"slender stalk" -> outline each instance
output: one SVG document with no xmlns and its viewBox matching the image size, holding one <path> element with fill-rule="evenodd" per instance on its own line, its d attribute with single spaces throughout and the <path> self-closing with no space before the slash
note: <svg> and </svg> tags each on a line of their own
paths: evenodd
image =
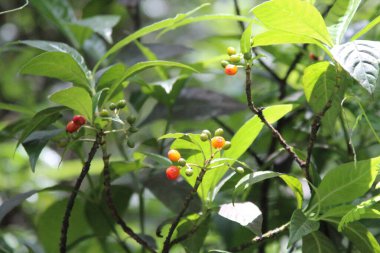
<svg viewBox="0 0 380 253">
<path fill-rule="evenodd" d="M 117 223 L 122 227 L 123 231 L 138 243 L 151 252 L 156 253 L 155 249 L 154 249 L 144 240 L 133 231 L 124 221 L 117 210 L 112 197 L 111 186 L 110 182 L 111 180 L 109 166 L 109 160 L 110 156 L 107 151 L 106 143 L 102 138 L 101 146 L 103 154 L 104 172 L 103 170 L 104 178 L 104 188 L 106 199 L 107 204 L 110 210 L 112 215 Z"/>
<path fill-rule="evenodd" d="M 245 249 L 254 245 L 255 244 L 271 238 L 279 234 L 285 230 L 287 229 L 290 224 L 290 222 L 287 223 L 265 233 L 261 236 L 257 236 L 250 241 L 241 245 L 228 250 L 230 252 L 239 252 Z"/>
<path fill-rule="evenodd" d="M 74 207 L 75 200 L 78 193 L 81 185 L 88 172 L 90 168 L 91 163 L 99 147 L 101 140 L 101 135 L 97 133 L 96 139 L 88 155 L 87 161 L 85 163 L 79 176 L 76 181 L 73 191 L 72 191 L 66 206 L 61 228 L 60 243 L 59 245 L 60 249 L 60 253 L 66 253 L 67 249 L 67 236 L 69 225 L 69 221 L 73 207 Z"/>
</svg>

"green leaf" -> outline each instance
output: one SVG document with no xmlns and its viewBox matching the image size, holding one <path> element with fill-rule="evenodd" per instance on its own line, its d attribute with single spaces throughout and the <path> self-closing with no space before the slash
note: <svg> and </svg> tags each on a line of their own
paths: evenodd
<svg viewBox="0 0 380 253">
<path fill-rule="evenodd" d="M 65 81 L 72 82 L 74 86 L 79 86 L 84 88 L 89 89 L 89 83 L 87 79 L 86 74 L 78 64 L 69 54 L 61 52 L 45 52 L 33 58 L 22 67 L 21 72 L 23 74 L 29 74 L 48 77 L 55 78 Z"/>
<path fill-rule="evenodd" d="M 92 120 L 92 101 L 90 96 L 84 89 L 77 87 L 72 87 L 67 89 L 61 90 L 51 95 L 49 98 L 51 101 L 61 105 L 63 105 L 76 111 L 87 118 L 87 120 L 91 122 Z"/>
<path fill-rule="evenodd" d="M 186 235 L 195 225 L 198 226 L 198 227 L 195 233 L 187 239 L 182 242 L 181 243 L 185 249 L 187 253 L 196 253 L 200 252 L 206 238 L 208 232 L 210 228 L 210 221 L 211 221 L 210 217 L 206 217 L 206 218 L 201 217 L 196 220 L 188 220 L 180 225 L 177 230 L 178 230 L 178 234 L 177 237 L 184 235 Z"/>
<path fill-rule="evenodd" d="M 368 24 L 361 30 L 353 36 L 350 40 L 351 41 L 352 41 L 356 40 L 362 36 L 375 26 L 380 23 L 380 16 L 377 17 Z"/>
<path fill-rule="evenodd" d="M 370 231 L 363 225 L 357 222 L 349 224 L 343 229 L 342 233 L 348 237 L 348 238 L 353 244 L 360 252 L 371 253 L 375 253 L 380 252 L 380 246 L 376 239 Z M 337 220 L 333 219 L 324 219 L 336 227 L 337 227 L 339 223 Z"/>
<path fill-rule="evenodd" d="M 313 197 L 310 204 L 312 211 L 319 205 L 323 210 L 330 206 L 349 202 L 361 196 L 370 189 L 374 181 L 379 170 L 380 161 L 380 157 L 376 157 L 368 160 L 347 163 L 339 166 L 329 171 L 325 176 L 317 189 L 319 194 L 319 198 Z"/>
<path fill-rule="evenodd" d="M 347 224 L 363 219 L 379 219 L 380 217 L 380 211 L 373 208 L 373 207 L 376 203 L 380 202 L 380 195 L 371 198 L 359 204 L 350 210 L 344 215 L 339 223 L 338 228 L 339 231 L 342 231 L 342 227 L 343 229 Z"/>
<path fill-rule="evenodd" d="M 330 209 L 329 209 L 320 216 L 320 219 L 335 217 L 342 217 L 355 207 L 356 206 L 350 205 L 339 205 L 341 206 L 334 207 Z"/>
<path fill-rule="evenodd" d="M 88 68 L 82 55 L 75 49 L 64 43 L 58 42 L 49 41 L 37 40 L 22 40 L 24 41 L 20 41 L 20 43 L 48 52 L 57 52 L 66 53 L 70 55 L 75 61 L 85 74 L 90 73 L 90 72 Z"/>
<path fill-rule="evenodd" d="M 78 42 L 79 46 L 82 47 L 86 40 L 90 39 L 93 36 L 94 32 L 93 30 L 88 27 L 83 26 L 75 23 L 68 23 L 64 25 L 69 28 L 71 32 L 75 37 Z"/>
<path fill-rule="evenodd" d="M 94 31 L 103 37 L 108 43 L 112 43 L 112 28 L 120 21 L 120 17 L 115 15 L 99 15 L 95 16 L 80 20 L 74 23 L 93 29 L 92 30 Z"/>
<path fill-rule="evenodd" d="M 293 34 L 286 32 L 274 30 L 270 30 L 262 33 L 258 34 L 253 37 L 253 42 L 252 46 L 255 47 L 261 46 L 265 46 L 277 44 L 295 44 L 293 43 L 302 44 L 315 44 L 320 45 L 320 43 L 316 40 L 308 36 L 296 34 Z"/>
<path fill-rule="evenodd" d="M 31 108 L 20 105 L 4 103 L 0 102 L 0 109 L 3 110 L 16 112 L 27 115 L 32 116 L 34 115 L 34 111 Z"/>
<path fill-rule="evenodd" d="M 17 146 L 21 143 L 24 142 L 27 137 L 33 132 L 37 130 L 45 128 L 49 126 L 61 117 L 61 111 L 65 110 L 65 107 L 59 106 L 55 107 L 52 107 L 39 111 L 31 120 L 28 125 L 21 134 Z"/>
<path fill-rule="evenodd" d="M 303 237 L 302 242 L 302 252 L 309 253 L 338 253 L 338 251 L 333 243 L 322 233 L 318 231 L 315 231 Z"/>
<path fill-rule="evenodd" d="M 335 123 L 340 112 L 341 108 L 341 102 L 343 99 L 345 88 L 345 82 L 341 81 L 337 84 L 337 80 L 341 80 L 342 78 L 340 73 L 338 79 L 335 67 L 325 60 L 324 62 L 319 62 L 309 66 L 305 69 L 304 74 L 302 79 L 305 95 L 308 102 L 312 109 L 316 114 L 321 112 L 329 100 L 332 99 L 332 103 L 330 108 L 325 114 L 322 120 L 322 124 L 325 124 L 330 130 L 335 128 Z M 339 85 L 339 90 L 337 91 L 336 85 Z"/>
<path fill-rule="evenodd" d="M 235 186 L 235 190 L 234 194 L 237 194 L 245 190 L 250 186 L 254 184 L 270 178 L 279 177 L 291 188 L 295 195 L 297 200 L 297 208 L 301 208 L 302 207 L 303 199 L 303 194 L 302 185 L 300 181 L 296 178 L 295 177 L 280 173 L 271 171 L 258 171 L 253 173 L 246 175 L 242 178 L 239 181 Z"/>
<path fill-rule="evenodd" d="M 298 209 L 296 209 L 293 213 L 293 214 L 290 221 L 288 246 L 289 247 L 303 237 L 319 229 L 319 222 L 317 221 L 313 221 L 308 219 L 302 211 Z"/>
<path fill-rule="evenodd" d="M 253 22 L 250 22 L 250 23 L 247 27 L 243 33 L 240 41 L 241 53 L 244 54 L 251 52 L 251 40 L 252 30 Z"/>
<path fill-rule="evenodd" d="M 252 144 L 259 134 L 264 125 L 259 118 L 255 115 L 242 126 L 235 134 L 231 140 L 231 148 L 224 152 L 224 156 L 228 158 L 237 159 L 246 152 L 246 151 Z M 265 108 L 263 112 L 265 116 L 269 123 L 273 124 L 295 108 L 297 106 L 290 104 L 283 105 L 276 105 Z"/>
<path fill-rule="evenodd" d="M 40 154 L 42 150 L 46 145 L 50 139 L 56 136 L 64 131 L 63 129 L 57 129 L 53 130 L 37 131 L 34 132 L 25 139 L 22 144 L 29 157 L 29 161 L 31 166 L 32 172 L 35 172 L 35 167 Z"/>
<path fill-rule="evenodd" d="M 360 85 L 364 87 L 368 92 L 372 94 L 374 92 L 378 77 L 379 73 L 380 49 L 380 42 L 374 41 L 357 40 L 359 41 L 350 42 L 340 45 L 334 47 L 331 51 L 334 58 L 343 68 L 347 73 L 351 75 L 354 79 L 358 81 Z"/>
<path fill-rule="evenodd" d="M 181 138 L 186 134 L 183 133 L 170 133 L 166 134 L 158 138 L 158 140 L 160 140 L 170 138 L 176 139 Z"/>
<path fill-rule="evenodd" d="M 242 226 L 246 227 L 256 234 L 256 235 L 261 236 L 262 222 L 263 221 L 262 214 L 260 210 L 256 205 L 251 202 L 245 202 L 241 203 L 233 203 L 225 204 L 221 205 L 220 209 L 218 213 L 221 216 L 225 218 L 238 223 Z"/>
<path fill-rule="evenodd" d="M 313 38 L 329 46 L 334 45 L 327 30 L 324 20 L 319 12 L 312 4 L 299 0 L 273 0 L 262 3 L 253 9 L 254 14 L 268 30 L 279 31 Z"/>
<path fill-rule="evenodd" d="M 145 46 L 137 40 L 134 41 L 134 42 L 142 53 L 146 58 L 149 61 L 154 61 L 158 60 L 158 59 L 155 53 L 147 47 Z M 157 66 L 159 67 L 155 67 L 155 69 L 158 74 L 162 80 L 167 80 L 169 77 L 165 70 L 162 66 Z"/>
<path fill-rule="evenodd" d="M 362 0 L 337 0 L 329 11 L 326 17 L 326 25 L 328 26 L 328 30 L 332 38 L 336 45 L 340 44 L 344 35 L 347 30 L 349 25 L 359 6 Z"/>
<path fill-rule="evenodd" d="M 125 65 L 121 63 L 117 63 L 117 64 L 111 66 L 103 70 L 98 71 L 102 73 L 97 82 L 96 86 L 96 90 L 99 91 L 105 88 L 109 88 L 111 87 L 117 82 L 121 79 L 126 70 L 126 69 Z"/>
</svg>

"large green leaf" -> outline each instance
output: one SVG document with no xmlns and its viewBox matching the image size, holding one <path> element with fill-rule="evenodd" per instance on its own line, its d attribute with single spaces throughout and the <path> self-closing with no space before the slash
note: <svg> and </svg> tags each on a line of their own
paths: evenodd
<svg viewBox="0 0 380 253">
<path fill-rule="evenodd" d="M 309 66 L 305 69 L 302 81 L 306 98 L 311 107 L 315 113 L 320 113 L 323 109 L 329 100 L 332 99 L 332 103 L 330 108 L 325 114 L 322 120 L 322 124 L 326 124 L 329 129 L 334 129 L 335 123 L 338 115 L 341 109 L 341 102 L 343 98 L 344 94 L 345 88 L 346 83 L 342 81 L 342 74 L 337 74 L 334 66 L 325 60 L 324 62 L 319 62 Z M 339 90 L 337 90 L 337 85 L 339 85 Z M 341 82 L 337 83 L 338 79 Z M 336 76 L 339 75 L 339 78 Z"/>
<path fill-rule="evenodd" d="M 360 85 L 364 87 L 369 93 L 373 93 L 376 85 L 379 73 L 380 49 L 380 42 L 372 41 L 359 40 L 357 41 L 349 42 L 341 45 L 335 46 L 331 51 L 334 58 L 354 79 L 358 81 Z"/>
<path fill-rule="evenodd" d="M 32 171 L 34 172 L 37 161 L 42 150 L 46 145 L 49 141 L 52 138 L 56 136 L 64 131 L 63 129 L 55 129 L 53 130 L 35 131 L 25 139 L 25 140 L 22 144 L 29 157 L 29 160 Z"/>
<path fill-rule="evenodd" d="M 296 209 L 293 213 L 292 218 L 291 216 L 289 231 L 289 236 L 288 247 L 302 238 L 302 237 L 307 235 L 319 229 L 319 222 L 317 221 L 313 221 L 308 219 L 302 211 L 298 209 Z"/>
<path fill-rule="evenodd" d="M 337 0 L 329 11 L 328 15 L 326 17 L 326 25 L 328 26 L 328 30 L 333 40 L 337 45 L 341 43 L 343 37 L 346 31 L 362 0 Z"/>
<path fill-rule="evenodd" d="M 318 10 L 311 4 L 305 1 L 297 0 L 272 0 L 263 3 L 254 8 L 253 11 L 254 15 L 259 19 L 268 30 L 279 31 L 313 38 L 329 46 L 334 45 L 327 30 L 324 20 Z"/>
<path fill-rule="evenodd" d="M 90 96 L 84 89 L 77 87 L 72 87 L 67 89 L 61 90 L 51 95 L 49 98 L 51 101 L 61 105 L 65 106 L 74 110 L 78 112 L 87 118 L 87 120 L 91 122 L 92 120 L 92 101 Z"/>
<path fill-rule="evenodd" d="M 225 218 L 238 223 L 242 226 L 246 227 L 256 234 L 256 235 L 261 236 L 262 232 L 262 223 L 263 219 L 262 217 L 262 213 L 258 207 L 251 202 L 245 202 L 241 203 L 230 203 L 221 205 L 220 209 L 218 213 L 221 216 Z"/>
<path fill-rule="evenodd" d="M 235 194 L 245 190 L 246 189 L 250 186 L 254 184 L 270 178 L 279 177 L 291 188 L 295 195 L 297 200 L 297 208 L 301 208 L 302 207 L 303 199 L 303 191 L 301 182 L 296 178 L 295 177 L 280 173 L 271 171 L 258 171 L 253 173 L 246 175 L 242 178 L 239 181 L 235 186 Z"/>
<path fill-rule="evenodd" d="M 361 37 L 362 36 L 375 26 L 380 23 L 380 16 L 377 17 L 368 24 L 361 30 L 353 36 L 350 40 L 351 41 L 353 41 Z"/>
<path fill-rule="evenodd" d="M 322 233 L 318 231 L 315 231 L 303 237 L 302 242 L 302 252 L 307 253 L 338 253 L 338 251 L 332 242 Z"/>
<path fill-rule="evenodd" d="M 277 44 L 292 44 L 296 43 L 309 44 L 320 44 L 318 41 L 308 36 L 296 34 L 294 34 L 286 32 L 274 30 L 269 30 L 258 34 L 253 37 L 253 44 L 252 46 L 256 47 L 261 46 L 265 46 Z"/>
<path fill-rule="evenodd" d="M 86 27 L 90 28 L 94 31 L 103 37 L 108 43 L 112 43 L 112 28 L 119 22 L 120 18 L 119 16 L 113 15 L 97 15 L 99 16 L 95 16 L 80 20 L 74 23 Z"/>
<path fill-rule="evenodd" d="M 208 232 L 210 228 L 210 221 L 211 221 L 210 217 L 200 217 L 199 219 L 193 220 L 189 219 L 180 225 L 178 227 L 178 237 L 184 235 L 188 234 L 194 226 L 197 226 L 197 229 L 195 233 L 187 239 L 182 242 L 181 243 L 185 249 L 187 253 L 196 253 L 200 252 L 206 238 Z"/>
<path fill-rule="evenodd" d="M 58 106 L 56 107 L 52 107 L 39 111 L 31 120 L 26 128 L 22 132 L 18 142 L 17 146 L 21 143 L 25 141 L 25 140 L 32 132 L 48 127 L 62 116 L 61 113 L 65 108 L 66 107 Z"/>
<path fill-rule="evenodd" d="M 264 125 L 260 119 L 256 115 L 249 120 L 236 132 L 231 141 L 231 147 L 229 150 L 225 151 L 224 156 L 228 158 L 237 159 L 249 148 L 257 137 Z M 264 109 L 263 113 L 268 122 L 272 124 L 274 123 L 283 117 L 288 113 L 293 110 L 296 106 L 291 104 L 285 104 L 283 105 L 276 105 L 268 107 Z"/>
<path fill-rule="evenodd" d="M 241 38 L 240 43 L 241 52 L 244 54 L 251 52 L 251 42 L 252 28 L 253 22 L 250 22 L 250 23 L 247 27 L 243 33 Z"/>
<path fill-rule="evenodd" d="M 319 205 L 323 210 L 330 206 L 349 202 L 361 196 L 370 189 L 376 177 L 379 170 L 380 161 L 380 157 L 376 157 L 368 160 L 347 163 L 339 166 L 329 171 L 322 180 L 317 190 L 319 197 L 313 197 L 310 205 L 312 210 L 315 210 Z"/>
<path fill-rule="evenodd" d="M 363 225 L 357 222 L 349 224 L 342 231 L 359 251 L 361 252 L 370 253 L 376 253 L 380 252 L 380 246 L 376 239 L 370 231 Z M 324 219 L 336 227 L 338 227 L 339 221 L 335 219 Z"/>
<path fill-rule="evenodd" d="M 48 77 L 55 78 L 65 81 L 72 82 L 74 86 L 79 86 L 88 89 L 89 83 L 87 79 L 86 74 L 78 64 L 69 54 L 61 52 L 45 52 L 33 58 L 22 67 L 21 72 L 23 74 L 29 74 Z"/>
<path fill-rule="evenodd" d="M 87 78 L 89 78 L 88 75 L 90 72 L 88 68 L 82 55 L 75 49 L 64 43 L 51 41 L 35 40 L 22 40 L 24 41 L 20 41 L 20 43 L 48 52 L 57 52 L 66 53 L 70 55 L 76 62 L 78 65 L 86 75 Z"/>
</svg>

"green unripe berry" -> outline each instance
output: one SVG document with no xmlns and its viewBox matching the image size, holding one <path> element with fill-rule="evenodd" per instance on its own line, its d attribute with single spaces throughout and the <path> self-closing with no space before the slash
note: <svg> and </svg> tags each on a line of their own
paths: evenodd
<svg viewBox="0 0 380 253">
<path fill-rule="evenodd" d="M 135 147 L 135 144 L 132 140 L 128 139 L 127 142 L 128 147 L 133 148 Z"/>
<path fill-rule="evenodd" d="M 131 116 L 130 114 L 127 118 L 127 122 L 130 124 L 132 124 L 136 121 L 136 117 L 135 116 L 131 114 Z"/>
<path fill-rule="evenodd" d="M 209 140 L 209 136 L 205 133 L 204 132 L 200 134 L 200 138 L 202 142 L 203 140 L 203 142 Z"/>
<path fill-rule="evenodd" d="M 185 166 L 186 164 L 186 160 L 184 158 L 180 158 L 178 161 L 178 164 L 181 166 Z"/>
<path fill-rule="evenodd" d="M 138 132 L 139 129 L 136 127 L 132 126 L 128 129 L 130 133 L 134 133 Z"/>
<path fill-rule="evenodd" d="M 215 130 L 214 136 L 223 136 L 224 132 L 225 131 L 221 128 L 219 128 Z"/>
<path fill-rule="evenodd" d="M 230 62 L 233 63 L 239 63 L 241 59 L 240 55 L 236 54 L 232 55 L 231 55 L 229 59 Z"/>
<path fill-rule="evenodd" d="M 211 139 L 212 135 L 210 131 L 206 129 L 201 132 L 204 133 Z"/>
<path fill-rule="evenodd" d="M 227 54 L 231 56 L 232 55 L 236 54 L 236 49 L 233 47 L 228 47 L 227 50 Z"/>
<path fill-rule="evenodd" d="M 223 147 L 222 148 L 223 150 L 227 150 L 230 149 L 231 145 L 231 142 L 230 141 L 226 141 Z"/>
<path fill-rule="evenodd" d="M 99 113 L 100 116 L 103 117 L 109 117 L 110 115 L 108 110 L 104 109 L 102 109 Z"/>
<path fill-rule="evenodd" d="M 123 109 L 126 105 L 127 104 L 126 100 L 121 100 L 117 102 L 117 108 L 119 109 Z"/>
<path fill-rule="evenodd" d="M 224 69 L 229 63 L 229 62 L 225 60 L 224 60 L 222 62 L 221 60 L 221 65 Z"/>
<path fill-rule="evenodd" d="M 243 167 L 237 167 L 236 170 L 237 173 L 242 174 L 245 172 Z"/>
<path fill-rule="evenodd" d="M 114 103 L 110 103 L 109 108 L 111 110 L 115 110 L 117 107 L 118 106 Z"/>
<path fill-rule="evenodd" d="M 190 167 L 188 167 L 185 171 L 186 176 L 190 177 L 191 176 L 193 175 L 193 169 Z"/>
<path fill-rule="evenodd" d="M 251 51 L 244 54 L 244 59 L 246 60 L 250 60 L 252 58 L 252 54 Z"/>
</svg>

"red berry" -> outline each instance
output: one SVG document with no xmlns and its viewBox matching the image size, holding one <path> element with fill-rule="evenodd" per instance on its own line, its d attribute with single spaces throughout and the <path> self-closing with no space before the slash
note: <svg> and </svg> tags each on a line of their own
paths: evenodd
<svg viewBox="0 0 380 253">
<path fill-rule="evenodd" d="M 72 120 L 75 124 L 82 126 L 83 125 L 86 123 L 86 120 L 84 116 L 80 115 L 75 115 Z"/>
<path fill-rule="evenodd" d="M 66 131 L 69 133 L 73 133 L 77 131 L 80 127 L 81 126 L 77 124 L 73 121 L 70 121 L 66 126 Z"/>
<path fill-rule="evenodd" d="M 238 72 L 238 68 L 237 66 L 232 64 L 228 64 L 225 68 L 225 74 L 230 75 L 234 75 Z"/>
<path fill-rule="evenodd" d="M 171 150 L 169 150 L 168 155 L 169 160 L 171 160 L 173 162 L 178 162 L 178 161 L 181 157 L 180 153 L 177 150 L 173 149 Z"/>
<path fill-rule="evenodd" d="M 223 148 L 223 147 L 225 144 L 225 139 L 223 137 L 219 136 L 216 136 L 211 139 L 211 143 L 213 147 L 219 149 Z"/>
<path fill-rule="evenodd" d="M 171 166 L 166 169 L 166 175 L 169 180 L 174 180 L 178 178 L 180 174 L 180 169 L 176 166 Z"/>
</svg>

